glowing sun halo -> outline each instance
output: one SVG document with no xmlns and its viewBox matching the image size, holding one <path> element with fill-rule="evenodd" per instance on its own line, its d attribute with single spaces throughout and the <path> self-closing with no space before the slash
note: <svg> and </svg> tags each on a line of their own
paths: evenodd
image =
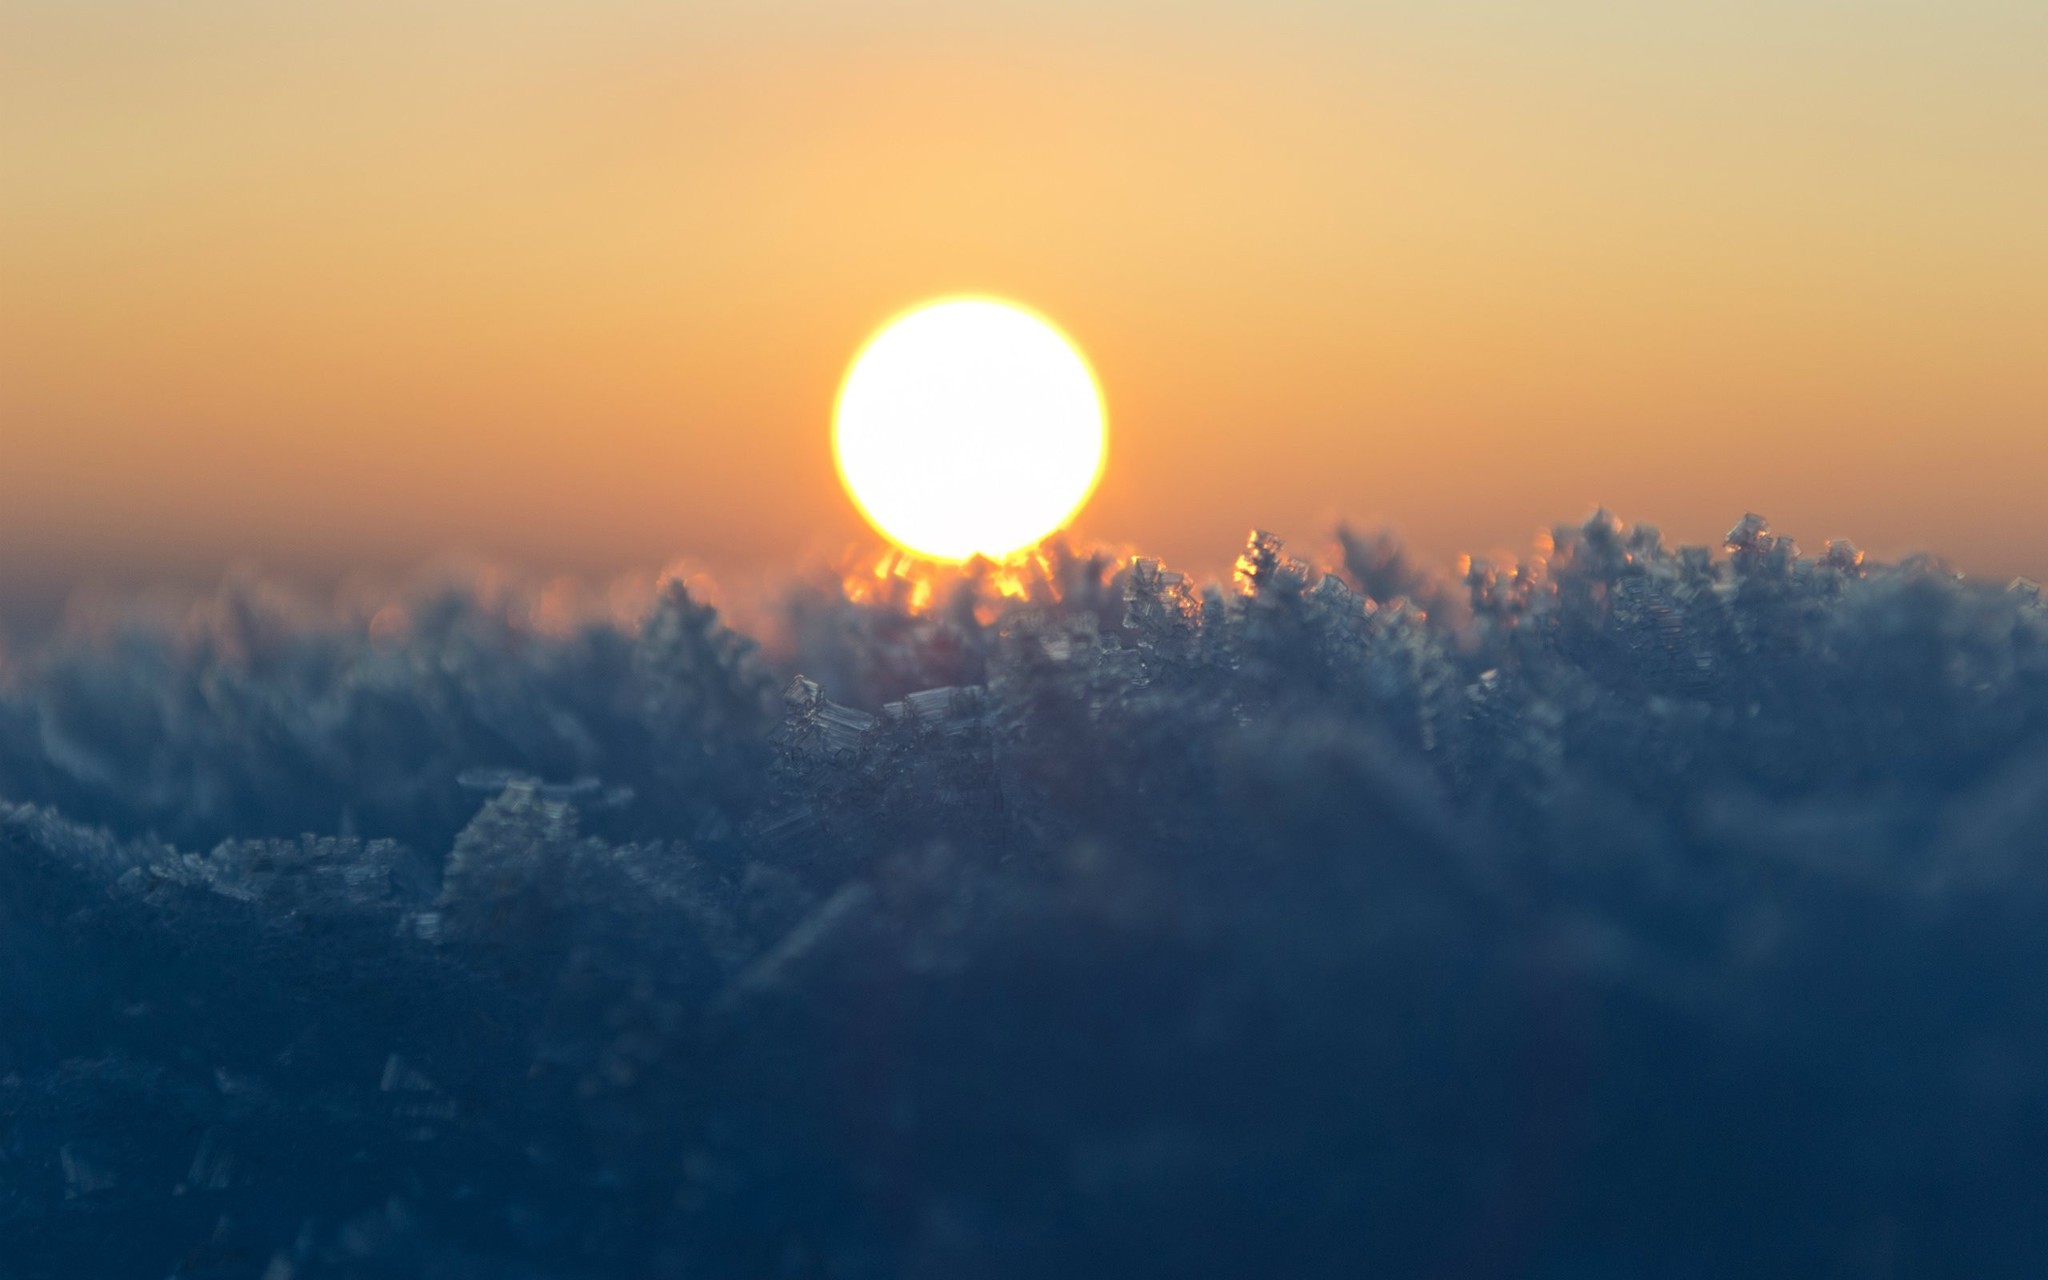
<svg viewBox="0 0 2048 1280">
<path fill-rule="evenodd" d="M 834 451 L 840 475 L 855 503 L 877 529 L 907 550 L 938 560 L 962 561 L 978 553 L 996 560 L 1033 545 L 1068 522 L 1090 497 L 1106 460 L 1106 427 L 1101 395 L 1087 363 L 1069 340 L 1045 319 L 1011 303 L 981 298 L 954 298 L 921 305 L 886 323 L 857 354 L 839 391 L 834 423 Z"/>
</svg>

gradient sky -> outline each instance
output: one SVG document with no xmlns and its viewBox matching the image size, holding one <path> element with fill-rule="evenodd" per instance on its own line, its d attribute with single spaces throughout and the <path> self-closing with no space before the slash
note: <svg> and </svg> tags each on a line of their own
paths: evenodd
<svg viewBox="0 0 2048 1280">
<path fill-rule="evenodd" d="M 449 548 L 588 569 L 685 555 L 739 572 L 790 564 L 863 536 L 831 469 L 827 417 L 842 367 L 874 324 L 922 297 L 969 289 L 1011 295 L 1052 316 L 1088 350 L 1113 416 L 1109 473 L 1076 531 L 1203 569 L 1226 564 L 1253 523 L 1313 549 L 1338 517 L 1395 524 L 1429 556 L 1526 547 L 1533 530 L 1603 504 L 1685 540 L 1712 541 L 1749 508 L 1811 547 L 1839 535 L 1886 554 L 1927 546 L 1985 573 L 2048 571 L 2048 4 L 2027 0 L 1716 3 L 1008 2 L 655 3 L 651 0 L 0 1 L 0 585 L 207 571 L 236 558 L 299 571 L 411 563 Z"/>
</svg>

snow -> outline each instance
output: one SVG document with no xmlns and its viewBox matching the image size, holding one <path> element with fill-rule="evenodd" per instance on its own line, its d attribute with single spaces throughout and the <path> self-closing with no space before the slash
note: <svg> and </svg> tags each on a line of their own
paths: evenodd
<svg viewBox="0 0 2048 1280">
<path fill-rule="evenodd" d="M 973 566 L 915 593 L 797 584 L 758 644 L 675 583 L 639 618 L 534 627 L 502 593 L 448 591 L 345 616 L 284 608 L 272 588 L 235 583 L 185 621 L 10 647 L 0 728 L 0 1274 L 233 1276 L 2038 1275 L 2048 1263 L 2037 1193 L 2048 1181 L 2048 618 L 2036 589 L 1966 580 L 1933 561 L 1880 565 L 1839 543 L 1810 558 L 1751 516 L 1718 549 L 1674 548 L 1601 512 L 1524 563 L 1429 574 L 1388 535 L 1344 534 L 1326 570 L 1255 534 L 1230 584 L 1055 549 L 1007 594 Z"/>
</svg>

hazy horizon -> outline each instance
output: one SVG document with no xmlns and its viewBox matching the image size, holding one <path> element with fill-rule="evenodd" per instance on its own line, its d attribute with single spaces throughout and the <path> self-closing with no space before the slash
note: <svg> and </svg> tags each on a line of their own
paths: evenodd
<svg viewBox="0 0 2048 1280">
<path fill-rule="evenodd" d="M 2047 574 L 2048 351 L 2048 9 L 2017 3 L 1726 6 L 1711 13 L 1496 4 L 1434 12 L 1373 5 L 938 4 L 598 5 L 92 5 L 15 0 L 0 19 L 0 593 L 54 592 L 70 581 L 201 577 L 249 560 L 301 575 L 412 565 L 453 550 L 584 572 L 686 557 L 735 574 L 774 570 L 868 536 L 834 477 L 827 444 L 831 394 L 861 338 L 906 303 L 962 289 L 1004 293 L 1052 315 L 1088 352 L 1110 404 L 1109 470 L 1073 534 L 1207 570 L 1226 564 L 1253 524 L 1312 548 L 1339 520 L 1396 527 L 1427 561 L 1527 547 L 1533 531 L 1604 506 L 1686 542 L 1710 542 L 1751 509 L 1810 547 L 1844 536 L 1883 556 L 1924 548 L 1985 575 Z"/>
</svg>

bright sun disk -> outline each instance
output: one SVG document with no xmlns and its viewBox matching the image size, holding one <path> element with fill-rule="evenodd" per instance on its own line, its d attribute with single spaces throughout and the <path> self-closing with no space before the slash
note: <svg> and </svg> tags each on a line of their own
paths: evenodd
<svg viewBox="0 0 2048 1280">
<path fill-rule="evenodd" d="M 1048 321 L 1015 304 L 984 298 L 953 298 L 918 306 L 885 324 L 857 354 L 840 389 L 834 420 L 834 450 L 840 476 L 859 509 L 879 531 L 909 551 L 938 560 L 962 561 L 978 554 L 997 561 L 1034 545 L 1069 522 L 1090 497 L 1106 460 L 1106 427 L 1102 399 L 1093 374 L 1075 346 Z"/>
</svg>

